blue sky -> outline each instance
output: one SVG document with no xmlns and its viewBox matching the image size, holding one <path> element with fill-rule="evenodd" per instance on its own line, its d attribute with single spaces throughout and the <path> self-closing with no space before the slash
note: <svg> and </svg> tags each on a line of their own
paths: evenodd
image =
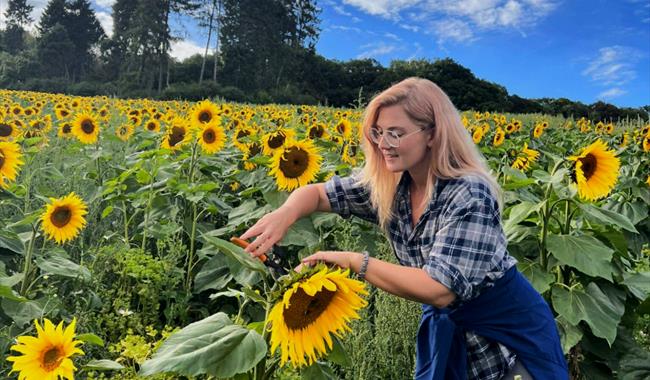
<svg viewBox="0 0 650 380">
<path fill-rule="evenodd" d="M 361 58 L 374 58 L 387 67 L 392 59 L 424 58 L 432 60 L 448 57 L 468 68 L 478 77 L 505 86 L 509 93 L 528 98 L 563 97 L 589 104 L 601 99 L 619 106 L 635 107 L 650 104 L 650 0 L 389 0 L 320 0 L 316 2 L 321 9 L 321 33 L 316 48 L 318 53 L 328 58 L 342 60 Z M 172 55 L 180 59 L 203 51 L 207 35 L 190 18 L 177 18 L 173 21 L 174 33 L 181 38 L 172 45 Z M 100 21 L 109 35 L 112 31 L 111 7 L 115 0 L 92 0 Z M 37 19 L 48 0 L 27 0 L 36 7 L 32 16 Z M 0 12 L 4 13 L 5 1 L 0 3 Z"/>
</svg>

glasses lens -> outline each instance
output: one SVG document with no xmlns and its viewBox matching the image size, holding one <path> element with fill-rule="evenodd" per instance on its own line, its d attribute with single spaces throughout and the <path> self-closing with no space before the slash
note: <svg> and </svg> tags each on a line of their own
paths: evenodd
<svg viewBox="0 0 650 380">
<path fill-rule="evenodd" d="M 370 131 L 370 138 L 373 143 L 378 144 L 381 138 L 381 134 L 379 132 L 376 128 L 371 128 Z"/>
<path fill-rule="evenodd" d="M 387 131 L 384 137 L 387 144 L 392 147 L 398 147 L 399 145 L 399 137 L 392 131 Z"/>
</svg>

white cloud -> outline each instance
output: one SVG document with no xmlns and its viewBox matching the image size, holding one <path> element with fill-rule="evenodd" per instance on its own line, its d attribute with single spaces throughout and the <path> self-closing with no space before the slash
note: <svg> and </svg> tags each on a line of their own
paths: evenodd
<svg viewBox="0 0 650 380">
<path fill-rule="evenodd" d="M 340 25 L 331 25 L 329 28 L 331 29 L 344 31 L 345 32 L 351 31 L 352 32 L 360 33 L 363 31 L 359 28 L 355 27 L 344 26 Z"/>
<path fill-rule="evenodd" d="M 636 72 L 634 68 L 634 63 L 640 58 L 640 54 L 637 50 L 627 47 L 615 45 L 616 46 L 605 47 L 601 48 L 597 57 L 591 60 L 587 68 L 583 70 L 582 74 L 603 85 L 622 85 L 636 78 Z"/>
<path fill-rule="evenodd" d="M 26 26 L 25 29 L 33 33 L 35 32 L 41 16 L 49 0 L 33 0 L 27 2 L 28 5 L 32 5 L 33 9 L 30 15 L 33 21 L 30 25 Z M 7 8 L 7 1 L 0 1 L 0 28 L 6 28 L 6 21 L 5 12 Z"/>
<path fill-rule="evenodd" d="M 375 58 L 379 56 L 388 54 L 396 50 L 397 50 L 397 46 L 393 45 L 392 45 L 382 41 L 368 44 L 361 46 L 361 49 L 367 49 L 355 57 L 358 59 L 371 58 Z"/>
<path fill-rule="evenodd" d="M 356 7 L 369 14 L 379 16 L 390 19 L 399 19 L 399 12 L 405 9 L 413 6 L 421 2 L 421 0 L 347 0 L 343 0 L 344 3 Z"/>
<path fill-rule="evenodd" d="M 421 29 L 417 26 L 406 24 L 400 24 L 399 26 L 404 29 L 417 33 L 417 32 Z"/>
<path fill-rule="evenodd" d="M 110 37 L 113 35 L 113 20 L 112 15 L 106 12 L 101 11 L 97 11 L 96 16 L 107 36 Z"/>
<path fill-rule="evenodd" d="M 466 42 L 474 39 L 474 35 L 471 27 L 468 22 L 457 19 L 444 19 L 433 23 L 432 26 L 434 34 L 438 37 L 438 43 L 442 44 L 443 42 L 447 41 Z"/>
<path fill-rule="evenodd" d="M 599 99 L 604 99 L 602 100 L 609 99 L 619 97 L 627 93 L 627 91 L 617 87 L 615 87 L 608 90 L 601 92 L 598 96 Z"/>
<path fill-rule="evenodd" d="M 112 8 L 112 7 L 116 0 L 95 0 L 95 3 L 100 7 L 109 9 Z"/>
<path fill-rule="evenodd" d="M 387 32 L 383 34 L 385 35 L 384 36 L 388 38 L 400 42 L 398 41 L 402 41 L 402 39 L 398 36 L 392 33 L 388 32 Z"/>
<path fill-rule="evenodd" d="M 182 40 L 180 41 L 175 41 L 171 43 L 170 55 L 175 58 L 179 60 L 183 60 L 192 56 L 196 54 L 201 54 L 205 51 L 205 46 L 200 46 L 191 41 L 187 40 Z"/>
</svg>

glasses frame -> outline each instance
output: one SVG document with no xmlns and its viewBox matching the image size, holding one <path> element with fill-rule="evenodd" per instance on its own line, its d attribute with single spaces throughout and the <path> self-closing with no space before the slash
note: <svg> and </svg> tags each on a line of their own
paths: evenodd
<svg viewBox="0 0 650 380">
<path fill-rule="evenodd" d="M 387 139 L 386 142 L 389 146 L 393 148 L 397 148 L 400 146 L 401 140 L 425 130 L 429 128 L 423 127 L 415 131 L 405 134 L 401 136 L 396 136 L 396 132 L 393 130 L 388 130 L 379 132 L 379 128 L 371 127 L 369 135 L 370 141 L 378 146 L 379 146 L 381 142 L 384 137 L 384 133 L 388 133 L 393 138 L 396 140 L 396 144 L 392 144 Z M 378 131 L 379 137 L 376 142 L 373 138 L 372 130 Z"/>
</svg>

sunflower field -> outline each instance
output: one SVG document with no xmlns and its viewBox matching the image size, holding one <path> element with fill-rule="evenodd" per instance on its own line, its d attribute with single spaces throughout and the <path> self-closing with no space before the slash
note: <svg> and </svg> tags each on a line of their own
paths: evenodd
<svg viewBox="0 0 650 380">
<path fill-rule="evenodd" d="M 320 250 L 366 250 L 387 253 L 387 242 L 378 228 L 358 219 L 318 213 L 297 222 L 264 262 L 247 256 L 236 238 L 266 213 L 280 206 L 293 189 L 338 175 L 345 176 L 364 163 L 359 139 L 362 110 L 307 106 L 235 104 L 212 99 L 199 102 L 133 100 L 0 90 L 0 354 L 0 378 L 34 379 L 79 378 L 102 379 L 304 379 L 410 378 L 415 351 L 413 326 L 398 332 L 381 322 L 411 317 L 346 271 L 319 266 L 298 274 L 291 271 L 303 257 Z M 650 125 L 638 120 L 607 123 L 539 115 L 517 115 L 464 112 L 461 119 L 503 189 L 503 225 L 519 269 L 545 298 L 554 312 L 573 379 L 638 379 L 650 377 Z M 400 349 L 390 358 L 359 352 L 383 340 Z M 359 372 L 363 368 L 378 368 L 381 360 L 390 361 L 385 373 Z M 384 338 L 390 334 L 403 338 L 405 344 Z"/>
</svg>

